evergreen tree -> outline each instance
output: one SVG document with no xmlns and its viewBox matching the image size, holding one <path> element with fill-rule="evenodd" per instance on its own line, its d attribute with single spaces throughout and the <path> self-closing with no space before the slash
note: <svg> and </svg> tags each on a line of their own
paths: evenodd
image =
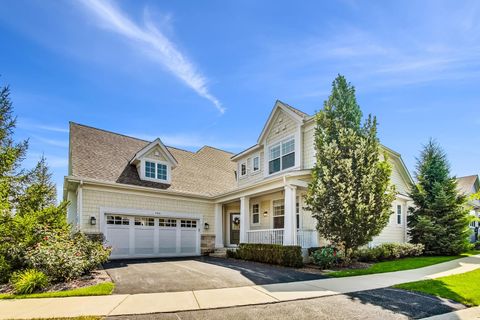
<svg viewBox="0 0 480 320">
<path fill-rule="evenodd" d="M 458 192 L 456 178 L 450 176 L 450 167 L 445 153 L 435 141 L 430 140 L 424 147 L 417 162 L 415 176 L 417 183 L 412 185 L 410 195 L 414 202 L 414 207 L 409 207 L 408 225 L 411 242 L 425 244 L 425 254 L 445 254 L 452 255 L 460 253 L 469 248 L 468 239 L 469 232 L 468 224 L 470 220 L 466 203 L 466 196 Z"/>
<path fill-rule="evenodd" d="M 347 257 L 357 248 L 370 242 L 372 238 L 381 232 L 388 222 L 391 212 L 391 205 L 395 195 L 394 186 L 390 184 L 391 166 L 388 161 L 386 154 L 382 153 L 380 143 L 377 137 L 377 118 L 369 116 L 362 126 L 361 121 L 362 113 L 356 101 L 354 87 L 346 81 L 344 77 L 339 75 L 333 83 L 332 93 L 322 109 L 316 116 L 315 140 L 316 162 L 312 174 L 312 180 L 309 185 L 306 200 L 306 207 L 317 221 L 317 228 L 321 235 L 334 244 L 344 247 Z"/>
<path fill-rule="evenodd" d="M 18 170 L 21 162 L 25 155 L 28 143 L 25 141 L 15 143 L 13 139 L 13 131 L 16 125 L 16 119 L 13 115 L 13 109 L 8 86 L 0 88 L 0 208 L 1 214 L 10 214 L 11 205 L 12 199 L 15 199 L 18 192 L 24 179 L 23 171 Z"/>
<path fill-rule="evenodd" d="M 51 180 L 52 174 L 49 170 L 45 157 L 43 155 L 34 169 L 27 174 L 27 186 L 17 200 L 17 212 L 22 215 L 23 214 L 34 211 L 40 211 L 48 207 L 56 205 L 56 188 L 55 183 Z"/>
</svg>

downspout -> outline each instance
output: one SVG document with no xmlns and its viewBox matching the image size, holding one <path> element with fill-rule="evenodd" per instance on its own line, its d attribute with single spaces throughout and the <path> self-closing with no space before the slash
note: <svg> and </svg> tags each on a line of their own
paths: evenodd
<svg viewBox="0 0 480 320">
<path fill-rule="evenodd" d="M 78 224 L 78 228 L 80 232 L 82 230 L 82 226 L 83 206 L 83 180 L 80 180 L 79 185 L 77 191 L 77 204 Z"/>
</svg>

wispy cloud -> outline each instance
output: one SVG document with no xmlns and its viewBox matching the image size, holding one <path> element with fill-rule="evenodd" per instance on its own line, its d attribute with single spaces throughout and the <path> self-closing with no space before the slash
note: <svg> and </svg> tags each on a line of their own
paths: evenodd
<svg viewBox="0 0 480 320">
<path fill-rule="evenodd" d="M 51 146 L 63 148 L 67 148 L 68 146 L 68 140 L 65 140 L 51 139 L 38 136 L 33 136 L 34 139 L 37 140 L 43 144 L 46 144 Z"/>
<path fill-rule="evenodd" d="M 141 49 L 148 53 L 149 57 L 158 62 L 186 84 L 202 97 L 210 101 L 221 113 L 225 113 L 225 109 L 217 98 L 210 93 L 207 84 L 207 79 L 198 71 L 196 66 L 181 52 L 177 48 L 177 46 L 158 29 L 151 20 L 148 10 L 145 8 L 144 23 L 144 27 L 137 24 L 112 3 L 109 1 L 85 0 L 81 2 L 98 18 L 102 25 L 110 30 L 119 34 L 132 41 L 132 45 L 138 46 L 141 45 Z"/>
<path fill-rule="evenodd" d="M 26 118 L 18 118 L 17 121 L 17 126 L 18 128 L 30 131 L 43 131 L 57 133 L 68 133 L 69 131 L 67 127 L 63 127 L 59 126 L 40 123 L 37 123 L 36 121 Z"/>
</svg>

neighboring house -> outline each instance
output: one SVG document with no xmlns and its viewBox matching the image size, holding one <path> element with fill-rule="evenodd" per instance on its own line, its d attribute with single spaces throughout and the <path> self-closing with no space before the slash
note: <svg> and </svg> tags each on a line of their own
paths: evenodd
<svg viewBox="0 0 480 320">
<path fill-rule="evenodd" d="M 64 198 L 70 201 L 68 221 L 86 233 L 104 235 L 108 243 L 113 247 L 112 258 L 196 255 L 245 242 L 252 243 L 298 244 L 305 248 L 316 246 L 324 242 L 315 230 L 316 222 L 304 208 L 303 200 L 315 160 L 314 139 L 315 118 L 277 101 L 255 145 L 235 155 L 215 148 L 206 146 L 195 152 L 165 146 L 159 138 L 151 142 L 70 122 L 69 170 L 64 182 Z M 393 166 L 392 182 L 399 192 L 392 204 L 392 214 L 388 225 L 372 244 L 407 241 L 406 216 L 408 187 L 412 180 L 399 154 L 384 147 Z"/>
<path fill-rule="evenodd" d="M 473 175 L 469 176 L 461 177 L 457 178 L 458 188 L 459 191 L 467 196 L 470 196 L 480 190 L 480 181 L 478 175 Z M 480 200 L 469 200 L 468 204 L 471 207 L 470 214 L 476 218 L 480 218 Z M 470 237 L 471 242 L 476 242 L 478 239 L 478 233 L 479 221 L 475 220 L 470 223 L 470 227 L 472 231 L 471 238 Z"/>
</svg>

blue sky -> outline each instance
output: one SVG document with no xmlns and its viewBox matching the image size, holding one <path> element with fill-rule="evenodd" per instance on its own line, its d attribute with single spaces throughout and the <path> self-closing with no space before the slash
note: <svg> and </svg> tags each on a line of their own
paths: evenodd
<svg viewBox="0 0 480 320">
<path fill-rule="evenodd" d="M 3 0 L 0 10 L 0 85 L 9 84 L 18 120 L 17 139 L 30 138 L 30 147 L 25 166 L 32 167 L 43 152 L 52 168 L 61 195 L 63 176 L 67 174 L 68 120 L 151 140 L 158 136 L 167 144 L 191 150 L 209 145 L 235 152 L 254 144 L 277 98 L 311 114 L 321 108 L 330 91 L 332 81 L 339 72 L 356 86 L 358 100 L 364 113 L 378 116 L 380 139 L 385 145 L 401 153 L 408 167 L 412 170 L 421 145 L 431 137 L 436 138 L 448 153 L 454 175 L 480 174 L 480 1 L 472 1 L 215 1 L 44 1 Z"/>
</svg>

